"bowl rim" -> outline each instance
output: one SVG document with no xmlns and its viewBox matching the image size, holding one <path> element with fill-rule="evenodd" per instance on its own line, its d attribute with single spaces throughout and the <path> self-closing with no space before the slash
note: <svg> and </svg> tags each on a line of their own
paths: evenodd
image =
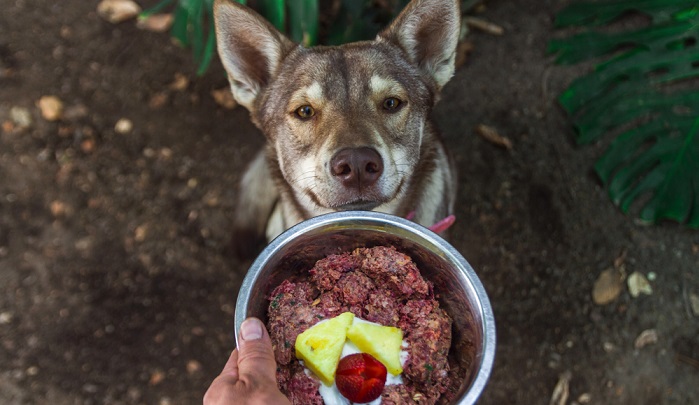
<svg viewBox="0 0 699 405">
<path fill-rule="evenodd" d="M 368 222 L 385 223 L 403 228 L 408 229 L 417 236 L 441 248 L 450 261 L 459 264 L 459 269 L 471 285 L 478 300 L 480 315 L 482 322 L 482 329 L 483 343 L 479 367 L 476 375 L 459 404 L 475 404 L 485 388 L 493 368 L 496 348 L 496 332 L 494 315 L 490 301 L 483 285 L 475 271 L 465 258 L 447 241 L 427 228 L 409 220 L 394 215 L 371 211 L 344 211 L 325 214 L 311 218 L 293 226 L 285 231 L 268 244 L 252 263 L 240 287 L 236 303 L 234 319 L 236 347 L 238 345 L 240 328 L 248 313 L 248 303 L 243 298 L 242 291 L 249 291 L 256 281 L 267 260 L 281 250 L 299 235 L 311 230 L 321 228 L 341 222 L 356 220 Z"/>
</svg>

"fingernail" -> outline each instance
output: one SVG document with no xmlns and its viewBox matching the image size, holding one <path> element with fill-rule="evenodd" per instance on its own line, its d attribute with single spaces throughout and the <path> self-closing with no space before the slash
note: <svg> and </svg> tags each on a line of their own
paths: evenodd
<svg viewBox="0 0 699 405">
<path fill-rule="evenodd" d="M 256 340 L 261 338 L 263 333 L 263 326 L 260 320 L 253 318 L 251 318 L 244 321 L 241 326 L 241 335 L 244 340 Z"/>
</svg>

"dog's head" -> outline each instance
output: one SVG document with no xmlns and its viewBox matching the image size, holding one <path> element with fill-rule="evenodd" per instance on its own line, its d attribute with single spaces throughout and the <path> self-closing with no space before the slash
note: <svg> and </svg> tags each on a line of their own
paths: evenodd
<svg viewBox="0 0 699 405">
<path fill-rule="evenodd" d="M 245 7 L 227 0 L 216 0 L 215 17 L 219 53 L 229 77 L 234 98 L 250 111 L 252 119 L 265 134 L 274 150 L 282 174 L 302 203 L 318 210 L 372 209 L 395 200 L 407 187 L 420 156 L 427 119 L 442 87 L 453 76 L 455 52 L 460 28 L 459 0 L 413 0 L 388 28 L 379 34 L 375 40 L 332 47 L 305 48 L 293 43 L 261 17 Z"/>
</svg>

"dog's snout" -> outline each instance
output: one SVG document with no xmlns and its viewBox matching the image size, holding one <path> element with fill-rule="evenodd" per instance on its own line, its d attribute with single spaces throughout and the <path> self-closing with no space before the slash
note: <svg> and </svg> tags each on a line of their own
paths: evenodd
<svg viewBox="0 0 699 405">
<path fill-rule="evenodd" d="M 331 159 L 330 166 L 331 173 L 334 177 L 338 178 L 345 187 L 361 189 L 368 187 L 376 183 L 383 171 L 383 162 L 381 157 L 377 151 L 368 147 L 361 147 L 359 148 L 349 148 L 341 150 Z"/>
</svg>

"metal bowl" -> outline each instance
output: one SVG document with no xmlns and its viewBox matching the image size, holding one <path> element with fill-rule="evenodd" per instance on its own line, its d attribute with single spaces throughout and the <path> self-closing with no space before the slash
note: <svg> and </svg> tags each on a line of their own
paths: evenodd
<svg viewBox="0 0 699 405">
<path fill-rule="evenodd" d="M 361 247 L 391 245 L 411 257 L 424 277 L 432 282 L 440 305 L 453 318 L 452 339 L 449 361 L 452 366 L 452 390 L 456 393 L 453 404 L 474 404 L 485 387 L 493 365 L 496 342 L 494 317 L 488 297 L 478 277 L 467 261 L 446 241 L 434 233 L 423 227 L 405 219 L 381 213 L 362 211 L 346 211 L 319 216 L 303 222 L 289 229 L 270 243 L 253 263 L 242 284 L 237 300 L 235 314 L 235 335 L 237 343 L 241 324 L 246 317 L 255 316 L 267 323 L 268 297 L 273 289 L 285 279 L 304 273 L 313 267 L 316 261 L 330 254 L 343 253 Z"/>
</svg>

